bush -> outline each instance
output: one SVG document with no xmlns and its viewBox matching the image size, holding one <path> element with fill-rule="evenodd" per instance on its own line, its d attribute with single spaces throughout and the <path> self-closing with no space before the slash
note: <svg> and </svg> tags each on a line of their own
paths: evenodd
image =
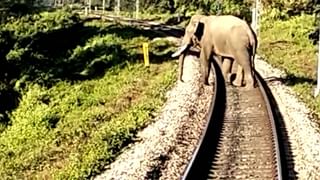
<svg viewBox="0 0 320 180">
<path fill-rule="evenodd" d="M 78 32 L 71 28 L 80 23 L 80 17 L 77 15 L 64 10 L 59 10 L 55 12 L 45 12 L 33 15 L 28 14 L 19 18 L 13 18 L 5 24 L 0 25 L 0 97 L 1 102 L 0 115 L 0 133 L 4 127 L 3 125 L 9 123 L 8 113 L 18 105 L 19 94 L 27 82 L 37 79 L 43 81 L 52 77 L 48 67 L 53 68 L 52 64 L 59 62 L 56 58 L 55 61 L 51 61 L 48 54 L 51 50 L 51 54 L 58 54 L 61 52 L 61 48 L 69 49 L 64 46 L 71 43 L 64 43 L 60 44 L 56 42 L 62 42 Z M 67 34 L 66 29 L 72 30 L 72 33 L 68 32 L 69 34 L 66 39 L 63 35 L 62 30 Z M 55 45 L 59 45 L 59 47 L 52 47 Z"/>
<path fill-rule="evenodd" d="M 210 15 L 225 14 L 229 14 L 234 15 L 243 19 L 246 19 L 247 21 L 251 21 L 251 12 L 250 7 L 251 7 L 250 3 L 242 1 L 234 0 L 225 0 L 220 4 L 216 1 L 210 1 L 206 0 L 204 1 L 200 1 L 196 3 L 185 3 L 188 5 L 182 5 L 181 3 L 181 7 L 178 3 L 178 8 L 177 12 L 184 15 L 191 16 L 197 13 Z"/>
<path fill-rule="evenodd" d="M 251 22 L 251 7 L 249 3 L 245 3 L 242 1 L 233 0 L 229 0 L 227 1 L 223 1 L 222 8 L 222 14 L 230 14 L 239 17 L 248 21 L 249 22 Z"/>
<path fill-rule="evenodd" d="M 4 52 L 0 67 L 7 73 L 16 72 L 15 76 L 4 83 L 0 82 L 0 173 L 2 177 L 18 179 L 24 178 L 33 179 L 44 177 L 51 179 L 66 179 L 71 178 L 88 179 L 110 163 L 123 147 L 134 138 L 137 131 L 145 126 L 164 102 L 166 90 L 175 82 L 175 65 L 174 61 L 162 63 L 164 60 L 168 60 L 174 49 L 168 41 L 156 41 L 150 42 L 158 34 L 151 30 L 145 30 L 130 26 L 112 25 L 97 21 L 90 23 L 78 23 L 79 19 L 73 17 L 59 12 L 29 16 L 11 22 L 0 31 L 0 51 Z M 150 43 L 150 68 L 145 68 L 142 63 L 135 63 L 142 60 L 142 42 Z M 162 59 L 161 64 L 156 62 L 157 57 Z M 14 71 L 9 71 L 9 65 L 13 66 Z"/>
<path fill-rule="evenodd" d="M 6 24 L 3 28 L 3 29 L 14 32 L 14 35 L 18 38 L 20 38 L 34 35 L 40 32 L 46 32 L 58 29 L 65 28 L 72 26 L 80 22 L 80 18 L 79 15 L 69 12 L 63 10 L 59 10 L 53 13 L 49 12 L 44 12 L 39 14 L 31 15 L 27 15 L 22 17 L 18 19 L 15 19 L 10 22 L 6 23 Z"/>
<path fill-rule="evenodd" d="M 108 35 L 102 37 L 98 36 L 91 39 L 83 46 L 79 46 L 73 50 L 72 55 L 68 58 L 67 63 L 69 68 L 66 69 L 67 72 L 78 72 L 82 75 L 87 76 L 91 76 L 96 73 L 98 74 L 103 73 L 105 69 L 111 66 L 116 64 L 120 64 L 124 59 L 128 59 L 127 52 L 120 44 L 121 39 L 113 35 Z M 85 65 L 85 67 L 82 66 Z"/>
<path fill-rule="evenodd" d="M 262 0 L 262 4 L 265 10 L 266 9 L 277 9 L 282 12 L 288 15 L 289 16 L 298 15 L 302 13 L 312 14 L 316 8 L 316 4 L 318 3 L 314 0 L 297 0 L 293 1 L 289 0 L 280 0 L 276 1 L 270 0 Z"/>
</svg>

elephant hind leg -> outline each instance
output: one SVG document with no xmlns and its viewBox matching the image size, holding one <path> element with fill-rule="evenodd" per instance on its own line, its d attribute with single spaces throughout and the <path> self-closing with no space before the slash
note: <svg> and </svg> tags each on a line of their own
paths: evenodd
<svg viewBox="0 0 320 180">
<path fill-rule="evenodd" d="M 236 56 L 237 63 L 241 66 L 242 66 L 244 75 L 245 85 L 245 89 L 253 89 L 254 87 L 254 83 L 253 70 L 251 64 L 251 59 L 250 55 L 247 50 L 243 50 L 241 51 L 237 51 Z M 239 74 L 243 74 L 241 73 L 239 72 Z M 238 71 L 237 74 L 238 76 Z"/>
<path fill-rule="evenodd" d="M 234 86 L 241 87 L 242 85 L 244 75 L 244 71 L 242 66 L 237 63 L 237 68 L 236 77 L 234 81 L 232 83 Z"/>
<path fill-rule="evenodd" d="M 226 83 L 230 83 L 231 79 L 230 81 L 230 76 L 233 60 L 233 59 L 225 57 L 223 57 L 222 70 L 223 75 L 226 82 Z"/>
</svg>

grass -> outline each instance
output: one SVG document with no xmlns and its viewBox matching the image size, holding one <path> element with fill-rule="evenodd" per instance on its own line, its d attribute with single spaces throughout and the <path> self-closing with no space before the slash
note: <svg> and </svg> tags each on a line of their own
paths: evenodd
<svg viewBox="0 0 320 180">
<path fill-rule="evenodd" d="M 89 178 L 100 172 L 106 165 L 111 163 L 127 144 L 132 142 L 137 132 L 148 124 L 159 111 L 165 101 L 165 94 L 172 86 L 176 79 L 176 64 L 168 59 L 173 50 L 172 45 L 166 41 L 151 42 L 152 37 L 157 35 L 148 36 L 151 32 L 136 29 L 128 34 L 128 27 L 110 24 L 106 24 L 95 21 L 79 27 L 85 29 L 77 44 L 69 45 L 67 50 L 55 56 L 49 56 L 55 53 L 48 47 L 44 51 L 35 48 L 30 52 L 41 55 L 31 59 L 36 63 L 30 66 L 30 60 L 22 58 L 19 54 L 14 57 L 10 57 L 11 62 L 17 61 L 27 69 L 18 74 L 14 89 L 20 93 L 18 106 L 7 112 L 10 121 L 6 124 L 1 126 L 0 139 L 0 176 L 5 179 L 82 179 Z M 149 42 L 151 66 L 147 68 L 142 65 L 142 51 L 141 42 Z M 52 34 L 42 34 L 40 38 L 45 37 Z M 36 30 L 31 36 L 38 36 Z M 117 31 L 111 30 L 116 26 Z M 34 47 L 40 47 L 36 43 Z"/>
<path fill-rule="evenodd" d="M 294 16 L 287 20 L 277 20 L 265 18 L 261 21 L 260 43 L 260 47 L 258 53 L 263 56 L 272 66 L 277 67 L 285 71 L 289 76 L 283 81 L 288 85 L 292 87 L 302 101 L 306 103 L 319 117 L 320 115 L 320 97 L 314 98 L 313 94 L 316 81 L 316 57 L 317 47 L 313 45 L 311 40 L 308 39 L 309 34 L 313 32 L 315 28 L 314 25 L 314 16 L 308 15 L 302 15 L 298 16 Z"/>
<path fill-rule="evenodd" d="M 49 177 L 63 178 L 84 178 L 96 173 L 116 156 L 120 149 L 135 135 L 136 131 L 145 126 L 165 100 L 164 95 L 173 82 L 174 74 L 173 64 L 169 62 L 162 65 L 153 65 L 148 69 L 139 64 L 129 65 L 123 69 L 115 68 L 106 73 L 104 78 L 73 84 L 62 82 L 51 88 L 44 88 L 37 85 L 30 85 L 19 106 L 12 114 L 12 125 L 0 137 L 1 146 L 0 155 L 0 162 L 1 166 L 0 173 L 3 177 L 9 176 L 18 178 L 27 177 L 36 177 L 45 179 Z"/>
</svg>

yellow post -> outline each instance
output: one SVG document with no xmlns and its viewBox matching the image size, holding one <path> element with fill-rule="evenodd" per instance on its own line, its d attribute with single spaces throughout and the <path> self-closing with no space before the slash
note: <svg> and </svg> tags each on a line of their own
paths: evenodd
<svg viewBox="0 0 320 180">
<path fill-rule="evenodd" d="M 143 43 L 143 47 L 144 61 L 146 67 L 149 67 L 149 58 L 148 47 L 148 43 Z"/>
</svg>

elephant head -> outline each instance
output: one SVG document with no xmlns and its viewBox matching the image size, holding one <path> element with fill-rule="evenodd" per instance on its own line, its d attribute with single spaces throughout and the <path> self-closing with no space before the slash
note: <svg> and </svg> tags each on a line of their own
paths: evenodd
<svg viewBox="0 0 320 180">
<path fill-rule="evenodd" d="M 201 38 L 203 34 L 204 24 L 202 21 L 203 15 L 195 15 L 191 17 L 190 21 L 185 30 L 185 34 L 182 40 L 181 46 L 178 49 L 173 55 L 172 53 L 172 57 L 176 57 L 179 56 L 179 80 L 182 81 L 183 70 L 183 66 L 185 57 L 188 50 L 192 47 L 200 48 L 200 44 Z"/>
</svg>

